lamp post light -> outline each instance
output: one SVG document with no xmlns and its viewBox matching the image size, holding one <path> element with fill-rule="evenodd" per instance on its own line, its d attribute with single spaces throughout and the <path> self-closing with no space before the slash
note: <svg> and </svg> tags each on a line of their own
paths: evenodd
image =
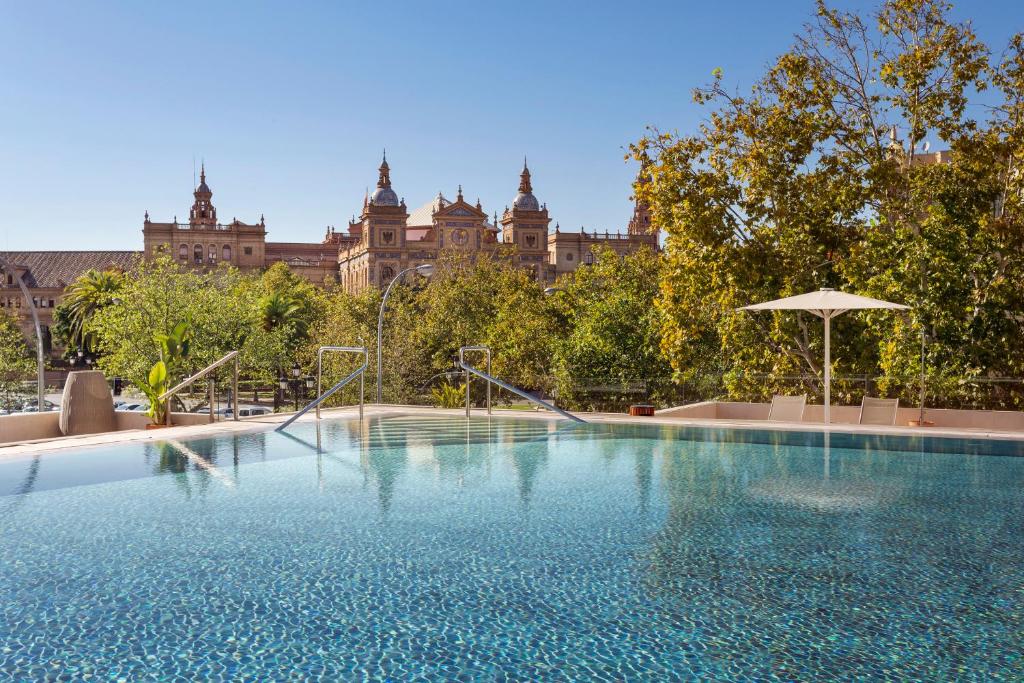
<svg viewBox="0 0 1024 683">
<path fill-rule="evenodd" d="M 278 387 L 275 393 L 275 411 L 279 408 L 285 399 L 288 386 L 288 381 L 285 375 L 279 371 L 278 383 Z"/>
<path fill-rule="evenodd" d="M 295 362 L 291 369 L 293 392 L 293 397 L 295 409 L 297 412 L 299 408 L 298 401 L 298 392 L 300 384 L 299 380 L 301 373 L 301 369 L 297 362 Z"/>
<path fill-rule="evenodd" d="M 384 315 L 386 308 L 386 302 L 394 284 L 403 276 L 411 271 L 415 271 L 424 277 L 430 277 L 433 273 L 435 267 L 431 264 L 423 264 L 418 266 L 408 268 L 399 272 L 391 281 L 385 291 L 381 304 L 378 321 L 377 338 L 377 405 L 382 404 L 382 335 Z"/>
</svg>

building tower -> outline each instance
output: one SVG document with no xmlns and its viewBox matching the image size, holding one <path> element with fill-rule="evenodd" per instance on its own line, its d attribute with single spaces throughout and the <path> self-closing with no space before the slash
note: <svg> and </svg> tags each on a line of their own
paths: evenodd
<svg viewBox="0 0 1024 683">
<path fill-rule="evenodd" d="M 649 206 L 646 201 L 639 197 L 639 193 L 635 190 L 633 199 L 635 203 L 634 208 L 633 215 L 628 224 L 627 231 L 630 236 L 651 235 L 651 219 Z M 635 188 L 639 188 L 646 185 L 650 182 L 650 177 L 646 161 L 642 163 L 635 184 Z"/>
<path fill-rule="evenodd" d="M 503 242 L 516 248 L 516 254 L 512 257 L 514 263 L 524 268 L 532 270 L 539 281 L 544 282 L 546 278 L 547 247 L 547 236 L 550 220 L 546 205 L 541 205 L 533 193 L 530 172 L 524 157 L 524 165 L 520 177 L 519 191 L 513 201 L 511 208 L 506 209 L 501 219 Z"/>
<path fill-rule="evenodd" d="M 363 286 L 369 285 L 386 286 L 402 266 L 402 252 L 405 248 L 408 213 L 404 200 L 400 200 L 391 183 L 390 170 L 385 153 L 380 166 L 376 189 L 366 200 L 360 217 L 363 251 L 363 257 L 347 264 L 348 271 L 354 268 L 362 271 Z M 353 273 L 343 272 L 342 277 L 351 277 Z"/>
<path fill-rule="evenodd" d="M 194 193 L 194 202 L 190 212 L 190 225 L 193 227 L 214 227 L 217 223 L 216 209 L 212 203 L 212 192 L 206 182 L 205 173 L 205 164 L 201 166 L 200 182 Z"/>
</svg>

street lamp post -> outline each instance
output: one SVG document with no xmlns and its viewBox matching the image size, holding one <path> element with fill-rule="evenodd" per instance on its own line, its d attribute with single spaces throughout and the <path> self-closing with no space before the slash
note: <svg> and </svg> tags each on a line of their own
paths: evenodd
<svg viewBox="0 0 1024 683">
<path fill-rule="evenodd" d="M 278 384 L 278 391 L 275 392 L 275 411 L 282 407 L 283 402 L 286 400 L 286 393 L 288 386 L 288 380 L 283 373 L 284 372 L 279 371 Z"/>
<path fill-rule="evenodd" d="M 391 281 L 385 291 L 381 304 L 378 321 L 377 340 L 377 404 L 382 405 L 382 335 L 384 315 L 386 307 L 386 303 L 393 286 L 402 276 L 411 271 L 415 271 L 425 277 L 430 277 L 435 267 L 431 264 L 423 264 L 418 266 L 408 268 L 398 273 Z"/>
</svg>

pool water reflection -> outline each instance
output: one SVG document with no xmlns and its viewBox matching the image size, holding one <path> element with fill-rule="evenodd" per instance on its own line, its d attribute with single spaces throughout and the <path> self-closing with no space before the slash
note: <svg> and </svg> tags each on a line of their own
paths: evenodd
<svg viewBox="0 0 1024 683">
<path fill-rule="evenodd" d="M 1024 514 L 1024 462 L 1021 443 L 689 429 L 635 425 L 574 426 L 538 420 L 395 417 L 296 425 L 289 433 L 251 433 L 0 461 L 0 674 L 17 680 L 56 677 L 227 679 L 303 678 L 409 680 L 843 679 L 859 678 L 1012 680 L 1024 667 Z"/>
</svg>

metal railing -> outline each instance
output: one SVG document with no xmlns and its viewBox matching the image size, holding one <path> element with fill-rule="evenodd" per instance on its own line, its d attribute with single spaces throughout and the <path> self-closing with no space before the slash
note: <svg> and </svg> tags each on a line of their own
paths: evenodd
<svg viewBox="0 0 1024 683">
<path fill-rule="evenodd" d="M 461 368 L 466 371 L 466 394 L 467 398 L 466 413 L 468 418 L 470 414 L 469 381 L 470 374 L 477 375 L 488 382 L 488 396 L 487 405 L 489 415 L 491 410 L 490 403 L 490 384 L 494 384 L 516 395 L 575 422 L 580 423 L 586 423 L 586 421 L 526 392 L 515 387 L 494 377 L 488 372 L 481 371 L 476 368 L 464 362 L 464 351 L 487 351 L 488 359 L 488 370 L 490 370 L 490 351 L 488 347 L 478 346 L 467 346 L 459 348 L 459 358 L 458 363 Z"/>
<path fill-rule="evenodd" d="M 234 361 L 232 380 L 233 421 L 239 421 L 238 390 L 239 366 L 238 361 L 239 349 L 230 352 L 220 359 L 216 361 L 197 373 L 187 378 L 177 385 L 159 396 L 156 400 L 168 402 L 166 413 L 166 425 L 171 426 L 171 412 L 170 398 L 185 388 L 189 387 L 196 381 L 208 375 L 218 368 L 230 361 Z M 211 378 L 209 385 L 209 400 L 210 422 L 216 422 L 216 417 L 214 408 L 215 400 L 215 381 Z"/>
<path fill-rule="evenodd" d="M 364 392 L 365 386 L 364 378 L 365 372 L 368 367 L 368 353 L 366 347 L 323 346 L 318 350 L 317 361 L 317 397 L 274 430 L 278 432 L 282 431 L 311 409 L 316 409 L 316 418 L 320 420 L 320 406 L 323 402 L 356 378 L 360 377 L 360 392 L 359 415 L 362 420 L 364 413 L 365 396 Z M 364 357 L 362 365 L 349 375 L 321 394 L 322 370 L 322 358 L 325 351 L 356 353 L 361 353 Z"/>
<path fill-rule="evenodd" d="M 486 375 L 491 376 L 491 352 L 489 347 L 477 345 L 479 346 L 464 346 L 459 348 L 459 362 L 465 369 L 466 416 L 470 417 L 471 411 L 470 388 L 470 381 L 471 375 L 469 369 L 465 366 L 464 359 L 465 352 L 470 351 L 482 351 L 486 353 Z M 488 415 L 492 414 L 491 395 L 491 384 L 488 380 L 486 387 L 486 406 Z"/>
</svg>

